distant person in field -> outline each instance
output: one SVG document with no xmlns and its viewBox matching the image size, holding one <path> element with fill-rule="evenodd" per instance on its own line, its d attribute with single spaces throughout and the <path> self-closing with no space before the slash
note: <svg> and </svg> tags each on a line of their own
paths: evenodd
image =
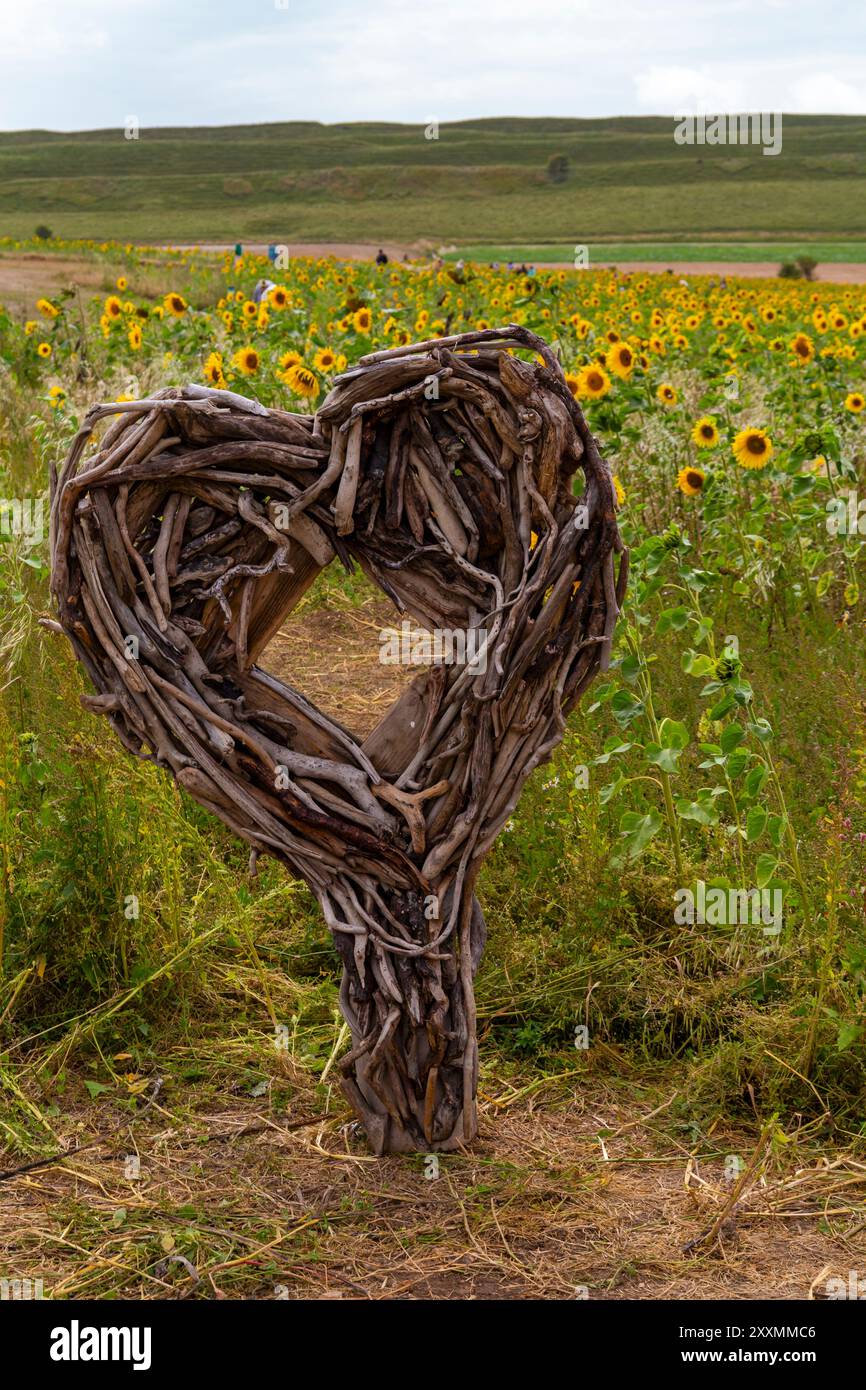
<svg viewBox="0 0 866 1390">
<path fill-rule="evenodd" d="M 375 263 L 380 266 L 388 263 L 388 257 L 382 248 L 379 248 L 378 252 L 375 258 Z"/>
<path fill-rule="evenodd" d="M 236 243 L 234 250 L 234 263 L 236 267 L 238 262 L 242 258 L 243 252 L 243 248 L 241 243 Z"/>
<path fill-rule="evenodd" d="M 257 305 L 276 287 L 274 282 L 268 279 L 262 278 L 257 282 L 253 292 L 253 300 Z"/>
</svg>

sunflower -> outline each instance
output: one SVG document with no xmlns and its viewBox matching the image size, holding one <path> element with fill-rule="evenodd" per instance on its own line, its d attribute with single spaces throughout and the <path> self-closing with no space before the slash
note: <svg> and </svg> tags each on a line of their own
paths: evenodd
<svg viewBox="0 0 866 1390">
<path fill-rule="evenodd" d="M 370 332 L 372 317 L 370 309 L 366 307 L 362 307 L 353 314 L 351 320 L 356 332 L 362 333 L 366 334 Z"/>
<path fill-rule="evenodd" d="M 274 309 L 281 311 L 288 307 L 289 303 L 289 294 L 283 286 L 275 286 L 270 292 L 268 297 L 271 305 Z"/>
<path fill-rule="evenodd" d="M 279 366 L 282 371 L 287 372 L 293 367 L 302 363 L 302 356 L 296 351 L 290 350 L 281 355 L 279 362 Z"/>
<path fill-rule="evenodd" d="M 674 387 L 669 383 L 661 383 L 656 391 L 656 396 L 659 401 L 666 406 L 674 406 L 677 402 L 677 393 Z"/>
<path fill-rule="evenodd" d="M 36 304 L 37 311 L 47 318 L 53 318 L 57 317 L 60 311 L 52 302 L 45 298 L 40 298 Z"/>
<path fill-rule="evenodd" d="M 607 364 L 611 371 L 621 378 L 626 379 L 630 376 L 635 364 L 635 354 L 629 345 L 624 342 L 617 342 L 607 354 Z"/>
<path fill-rule="evenodd" d="M 313 364 L 317 371 L 324 373 L 328 373 L 335 367 L 337 359 L 336 355 L 331 348 L 321 348 L 314 354 Z"/>
<path fill-rule="evenodd" d="M 613 475 L 613 481 L 616 497 L 616 501 L 618 508 L 624 504 L 626 496 L 625 492 L 617 475 Z"/>
<path fill-rule="evenodd" d="M 804 364 L 809 361 L 814 357 L 814 346 L 810 337 L 803 332 L 798 332 L 790 343 L 791 350 L 800 364 Z"/>
<path fill-rule="evenodd" d="M 766 466 L 774 451 L 772 442 L 764 430 L 753 427 L 748 427 L 737 434 L 732 445 L 733 454 L 741 467 L 752 470 L 759 470 Z"/>
<path fill-rule="evenodd" d="M 866 401 L 863 394 L 859 392 L 851 392 L 846 398 L 844 404 L 846 409 L 853 413 L 860 413 L 864 408 Z"/>
<path fill-rule="evenodd" d="M 597 399 L 606 395 L 610 389 L 610 379 L 605 371 L 599 366 L 591 364 L 582 369 L 578 376 L 578 395 L 592 399 Z"/>
<path fill-rule="evenodd" d="M 120 276 L 116 281 L 116 289 L 122 293 L 127 289 L 127 281 L 124 276 Z"/>
<path fill-rule="evenodd" d="M 130 328 L 128 334 L 128 340 L 130 348 L 134 351 L 140 350 L 142 343 L 142 332 L 139 324 L 133 324 Z"/>
<path fill-rule="evenodd" d="M 225 387 L 225 380 L 223 372 L 223 363 L 222 354 L 215 352 L 211 352 L 206 361 L 203 371 L 204 379 L 214 387 L 221 389 Z"/>
<path fill-rule="evenodd" d="M 104 313 L 110 319 L 115 319 L 121 316 L 122 310 L 122 306 L 120 300 L 115 296 L 109 296 L 104 303 Z"/>
<path fill-rule="evenodd" d="M 688 496 L 698 495 L 703 490 L 706 474 L 699 467 L 688 466 L 681 469 L 677 476 L 676 485 L 682 493 Z"/>
<path fill-rule="evenodd" d="M 188 306 L 183 296 L 176 292 L 168 292 L 163 299 L 164 309 L 176 317 L 181 317 L 186 310 Z"/>
<path fill-rule="evenodd" d="M 61 408 L 65 402 L 66 398 L 66 393 L 62 386 L 55 385 L 49 388 L 49 403 L 51 408 L 55 410 Z"/>
<path fill-rule="evenodd" d="M 253 348 L 248 346 L 237 349 L 232 358 L 232 364 L 242 375 L 254 375 L 258 370 L 260 363 L 259 353 Z"/>
<path fill-rule="evenodd" d="M 39 356 L 46 359 L 52 355 L 52 349 L 50 344 L 46 342 L 40 342 L 37 348 L 37 352 Z"/>
<path fill-rule="evenodd" d="M 251 300 L 247 300 L 243 305 L 242 312 L 245 318 L 251 321 L 257 318 L 259 310 L 257 304 Z"/>
<path fill-rule="evenodd" d="M 565 375 L 565 381 L 568 388 L 572 395 L 576 396 L 579 389 L 579 378 L 577 374 L 567 372 Z"/>
<path fill-rule="evenodd" d="M 313 398 L 318 394 L 319 388 L 318 380 L 309 367 L 299 363 L 289 369 L 284 375 L 284 379 L 294 394 L 309 398 Z"/>
<path fill-rule="evenodd" d="M 719 441 L 719 434 L 714 417 L 706 416 L 698 420 L 693 427 L 691 434 L 692 440 L 698 448 L 708 449 L 716 447 Z"/>
</svg>

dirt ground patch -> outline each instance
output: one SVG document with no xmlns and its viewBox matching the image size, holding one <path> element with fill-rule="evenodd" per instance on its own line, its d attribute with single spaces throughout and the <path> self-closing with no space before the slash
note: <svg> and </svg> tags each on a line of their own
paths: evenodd
<svg viewBox="0 0 866 1390">
<path fill-rule="evenodd" d="M 332 256 L 339 259 L 373 260 L 381 248 L 390 259 L 399 261 L 406 257 L 418 256 L 419 250 L 408 244 L 386 241 L 381 243 L 341 242 L 312 242 L 290 243 L 288 249 L 289 257 L 325 257 Z M 268 243 L 242 242 L 243 250 L 246 254 L 263 255 L 267 253 Z M 234 245 L 226 243 L 199 243 L 199 250 L 217 252 L 234 251 Z M 164 249 L 191 249 L 192 243 L 172 243 Z"/>
<path fill-rule="evenodd" d="M 686 278 L 697 275 L 730 278 L 738 277 L 774 279 L 778 277 L 779 263 L 775 262 L 670 262 L 644 261 L 622 262 L 592 262 L 592 269 L 606 268 L 615 265 L 623 273 L 644 273 L 663 274 L 670 271 L 676 276 Z M 846 263 L 826 262 L 819 265 L 814 275 L 815 282 L 866 284 L 866 263 Z M 574 269 L 573 264 L 566 262 L 545 264 L 544 268 Z"/>
<path fill-rule="evenodd" d="M 0 302 L 13 309 L 26 310 L 29 317 L 35 314 L 36 299 L 76 285 L 84 291 L 101 291 L 112 284 L 110 269 L 105 263 L 85 259 L 33 252 L 0 255 Z"/>
<path fill-rule="evenodd" d="M 311 609 L 298 620 L 290 620 L 273 638 L 258 663 L 265 669 L 301 691 L 322 710 L 361 738 L 367 736 L 422 667 L 384 664 L 378 659 L 381 648 L 379 635 L 384 629 L 399 628 L 403 620 L 387 601 L 372 597 L 356 607 Z"/>
<path fill-rule="evenodd" d="M 627 262 L 592 261 L 591 269 L 616 267 L 623 273 L 643 273 L 664 274 L 669 270 L 678 277 L 702 275 L 720 277 L 777 278 L 779 262 L 670 261 L 672 262 L 636 260 Z M 332 256 L 343 259 L 373 260 L 379 247 L 372 243 L 310 243 L 290 244 L 289 255 L 300 257 L 323 257 Z M 866 263 L 846 263 L 826 262 L 819 265 L 815 273 L 815 281 L 837 283 L 866 283 Z M 402 260 L 404 254 L 410 258 L 423 254 L 411 246 L 386 243 L 382 247 L 391 260 Z M 533 263 L 540 269 L 575 269 L 572 262 L 539 262 Z M 263 255 L 268 247 L 262 243 L 244 243 L 245 251 Z M 234 250 L 230 245 L 212 243 L 200 246 L 202 250 L 219 251 Z"/>
<path fill-rule="evenodd" d="M 0 1210 L 0 1275 L 43 1280 L 46 1297 L 447 1299 L 803 1299 L 824 1294 L 827 1277 L 863 1266 L 866 1248 L 862 1217 L 866 1178 L 865 1166 L 814 1162 L 798 1172 L 761 1172 L 713 1237 L 691 1246 L 716 1225 L 731 1194 L 724 1156 L 752 1153 L 755 1135 L 720 1127 L 686 1146 L 661 1128 L 653 1099 L 625 1098 L 601 1081 L 546 1078 L 520 1091 L 499 1083 L 482 1088 L 480 1139 L 470 1152 L 439 1158 L 438 1173 L 424 1156 L 372 1159 L 348 1120 L 341 1101 L 309 1090 L 286 1113 L 276 1114 L 268 1097 L 202 1097 L 168 1087 L 138 1120 L 104 1104 L 65 1109 L 55 1134 L 72 1151 L 57 1165 L 6 1180 Z"/>
</svg>

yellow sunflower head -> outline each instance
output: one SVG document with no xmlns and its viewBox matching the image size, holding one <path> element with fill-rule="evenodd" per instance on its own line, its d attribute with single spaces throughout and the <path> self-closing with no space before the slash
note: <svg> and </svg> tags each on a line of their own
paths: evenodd
<svg viewBox="0 0 866 1390">
<path fill-rule="evenodd" d="M 321 348 L 314 354 L 313 364 L 317 371 L 324 373 L 328 373 L 334 370 L 338 358 L 331 348 Z"/>
<path fill-rule="evenodd" d="M 610 389 L 610 378 L 600 365 L 590 364 L 581 370 L 578 376 L 578 396 L 590 399 L 598 399 L 606 395 Z"/>
<path fill-rule="evenodd" d="M 702 469 L 692 466 L 686 466 L 679 471 L 676 482 L 679 489 L 684 495 L 693 496 L 699 494 L 704 486 L 706 475 Z"/>
<path fill-rule="evenodd" d="M 754 427 L 748 427 L 737 434 L 733 442 L 732 450 L 737 462 L 741 467 L 752 470 L 763 469 L 769 461 L 774 451 L 773 443 L 765 431 Z"/>
<path fill-rule="evenodd" d="M 294 394 L 308 398 L 314 398 L 319 392 L 319 383 L 313 371 L 302 363 L 298 363 L 290 368 L 284 375 L 284 379 Z"/>
<path fill-rule="evenodd" d="M 635 354 L 631 347 L 626 342 L 617 342 L 606 355 L 608 368 L 619 377 L 626 379 L 630 376 L 634 368 L 636 359 Z"/>
<path fill-rule="evenodd" d="M 692 441 L 699 448 L 708 449 L 716 447 L 719 441 L 719 432 L 715 421 L 712 417 L 706 416 L 699 419 L 693 427 L 691 434 Z"/>
<path fill-rule="evenodd" d="M 221 388 L 225 386 L 222 357 L 220 353 L 212 352 L 208 357 L 205 364 L 203 373 L 205 381 L 214 387 Z"/>
<path fill-rule="evenodd" d="M 664 383 L 660 384 L 656 392 L 656 397 L 661 403 L 667 407 L 671 407 L 677 404 L 678 397 L 675 388 L 669 383 Z"/>
<path fill-rule="evenodd" d="M 866 400 L 862 392 L 853 392 L 848 394 L 844 403 L 847 410 L 853 413 L 860 413 L 866 405 Z"/>
<path fill-rule="evenodd" d="M 250 346 L 239 348 L 232 357 L 232 365 L 243 375 L 253 375 L 258 371 L 260 360 L 258 352 Z"/>
</svg>

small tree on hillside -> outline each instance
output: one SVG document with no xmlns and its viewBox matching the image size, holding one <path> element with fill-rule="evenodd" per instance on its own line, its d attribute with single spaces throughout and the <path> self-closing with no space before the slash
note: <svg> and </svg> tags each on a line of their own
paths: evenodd
<svg viewBox="0 0 866 1390">
<path fill-rule="evenodd" d="M 566 181 L 569 171 L 569 161 L 567 156 L 563 154 L 554 154 L 549 158 L 547 166 L 547 177 L 553 183 L 562 183 Z"/>
<path fill-rule="evenodd" d="M 35 238 L 42 240 L 47 240 L 52 238 L 52 230 L 44 224 L 40 224 L 35 229 Z"/>
</svg>

